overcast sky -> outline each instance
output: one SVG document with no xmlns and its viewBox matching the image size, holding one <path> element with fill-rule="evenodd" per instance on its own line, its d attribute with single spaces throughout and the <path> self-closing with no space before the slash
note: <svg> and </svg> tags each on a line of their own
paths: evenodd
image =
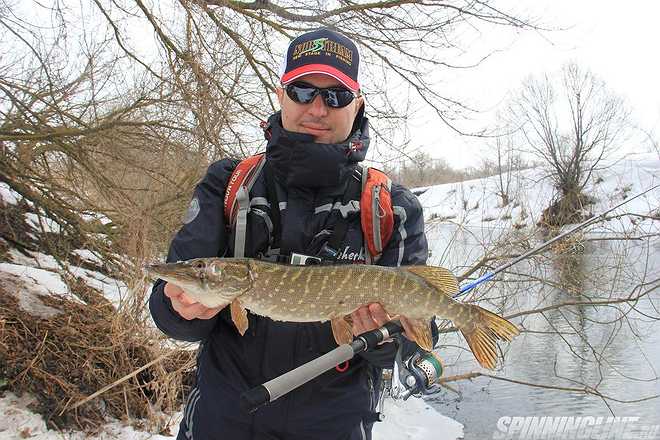
<svg viewBox="0 0 660 440">
<path fill-rule="evenodd" d="M 498 5 L 516 16 L 524 15 L 537 18 L 541 25 L 560 30 L 537 32 L 528 30 L 516 32 L 510 27 L 489 30 L 487 34 L 473 35 L 473 41 L 465 42 L 463 48 L 469 56 L 486 53 L 494 49 L 498 50 L 477 68 L 439 72 L 440 93 L 482 110 L 472 121 L 457 121 L 464 130 L 478 131 L 492 124 L 495 111 L 504 104 L 508 94 L 519 88 L 523 80 L 530 75 L 558 71 L 567 61 L 575 61 L 604 80 L 611 89 L 625 98 L 638 125 L 660 137 L 660 22 L 660 0 L 632 0 L 625 2 L 610 0 L 502 0 Z M 427 108 L 419 112 L 411 122 L 409 129 L 412 146 L 428 151 L 432 157 L 445 159 L 453 166 L 459 168 L 478 165 L 483 157 L 491 156 L 486 140 L 460 136 L 440 124 Z M 135 49 L 142 54 L 155 53 L 152 28 L 137 21 L 128 25 Z M 98 15 L 98 11 L 90 4 L 85 9 Z M 89 21 L 87 17 L 78 24 L 83 27 Z"/>
<path fill-rule="evenodd" d="M 495 108 L 502 104 L 508 93 L 516 89 L 528 75 L 559 70 L 564 63 L 572 60 L 589 69 L 606 82 L 611 89 L 626 99 L 638 124 L 648 130 L 660 132 L 660 62 L 658 54 L 660 50 L 660 0 L 633 0 L 626 2 L 607 0 L 536 0 L 524 3 L 528 14 L 540 18 L 544 24 L 565 30 L 539 33 L 526 31 L 514 36 L 511 32 L 484 37 L 479 44 L 492 44 L 494 39 L 501 50 L 475 69 L 456 72 L 454 78 L 448 78 L 459 95 L 486 112 L 467 126 L 477 130 L 487 121 Z M 421 116 L 416 127 L 412 127 L 413 144 L 420 145 L 434 157 L 444 158 L 455 167 L 478 165 L 480 158 L 489 154 L 484 141 L 458 136 L 443 128 L 432 134 L 428 125 Z"/>
</svg>

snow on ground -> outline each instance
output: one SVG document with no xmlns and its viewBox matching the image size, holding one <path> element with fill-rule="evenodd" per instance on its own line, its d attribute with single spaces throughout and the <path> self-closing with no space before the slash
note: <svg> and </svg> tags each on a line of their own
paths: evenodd
<svg viewBox="0 0 660 440">
<path fill-rule="evenodd" d="M 42 228 L 44 232 L 56 233 L 56 234 L 61 232 L 60 225 L 56 222 L 48 217 L 44 215 L 39 215 L 32 213 L 25 213 L 26 221 L 38 231 L 42 230 Z"/>
<path fill-rule="evenodd" d="M 70 293 L 68 286 L 64 283 L 59 274 L 45 270 L 26 266 L 8 263 L 0 263 L 0 273 L 7 275 L 14 275 L 31 286 L 41 295 L 50 295 L 52 294 L 66 296 Z"/>
<path fill-rule="evenodd" d="M 28 396 L 18 397 L 11 393 L 6 393 L 0 400 L 0 422 L 0 439 L 7 440 L 22 440 L 28 438 L 38 440 L 60 440 L 64 439 L 71 440 L 108 440 L 112 439 L 135 440 L 161 440 L 174 439 L 176 436 L 166 436 L 137 431 L 131 427 L 118 421 L 109 422 L 101 428 L 98 434 L 88 437 L 80 432 L 71 432 L 64 434 L 52 430 L 48 430 L 44 421 L 41 416 L 32 412 L 28 408 L 33 399 Z"/>
<path fill-rule="evenodd" d="M 28 407 L 32 400 L 29 396 L 18 397 L 11 393 L 6 393 L 0 400 L 0 412 L 3 416 L 0 420 L 0 440 L 21 440 L 27 438 L 38 440 L 60 440 L 64 438 L 70 440 L 108 440 L 112 439 L 135 440 L 166 440 L 175 438 L 181 412 L 172 417 L 172 436 L 152 434 L 136 430 L 119 421 L 113 421 L 104 425 L 99 433 L 88 437 L 79 432 L 63 434 L 48 429 L 41 416 L 30 411 Z M 408 439 L 423 440 L 450 440 L 463 438 L 463 425 L 454 420 L 442 415 L 419 399 L 411 398 L 404 402 L 385 401 L 385 420 L 374 425 L 373 440 L 404 440 Z"/>
<path fill-rule="evenodd" d="M 4 271 L 33 279 L 37 277 L 36 283 L 40 285 L 39 278 L 45 282 L 41 285 L 47 288 L 39 290 L 39 294 L 45 295 L 51 293 L 65 295 L 69 293 L 59 273 L 64 271 L 62 265 L 52 256 L 36 252 L 31 252 L 32 258 L 12 249 L 9 254 L 15 264 L 3 268 L 0 262 L 0 272 Z M 96 271 L 91 270 L 62 262 L 70 274 L 82 280 L 89 286 L 102 292 L 107 299 L 111 301 L 117 307 L 128 292 L 128 288 L 125 283 Z M 78 300 L 71 294 L 71 299 Z M 95 255 L 89 251 L 89 255 Z"/>
<path fill-rule="evenodd" d="M 410 398 L 406 401 L 394 401 L 386 398 L 384 406 L 385 420 L 374 425 L 373 440 L 403 440 L 407 439 L 422 440 L 444 440 L 459 439 L 463 437 L 463 425 L 455 420 L 443 415 L 419 398 Z"/>
<path fill-rule="evenodd" d="M 10 256 L 13 262 L 20 265 L 56 271 L 62 269 L 62 267 L 58 261 L 52 256 L 38 252 L 30 252 L 31 258 L 22 253 L 14 249 L 10 249 Z"/>
<path fill-rule="evenodd" d="M 520 171 L 511 176 L 509 189 L 510 203 L 504 207 L 498 194 L 500 176 L 415 189 L 423 208 L 426 222 L 426 234 L 431 255 L 429 264 L 439 265 L 462 271 L 488 253 L 496 243 L 504 243 L 512 232 L 519 230 L 523 237 L 532 237 L 534 226 L 540 221 L 543 211 L 555 200 L 555 193 L 545 170 L 539 168 Z M 597 171 L 592 177 L 586 193 L 595 199 L 595 204 L 587 207 L 588 213 L 597 215 L 633 196 L 660 184 L 660 160 L 656 157 L 648 157 L 622 161 L 613 166 Z M 632 200 L 608 214 L 609 221 L 599 221 L 584 229 L 584 234 L 604 236 L 626 235 L 636 237 L 660 233 L 660 221 L 634 216 L 615 217 L 621 214 L 630 213 L 657 217 L 660 213 L 660 188 L 656 188 L 640 197 Z M 540 244 L 538 236 L 529 243 L 533 246 Z M 564 231 L 573 226 L 565 226 Z M 472 246 L 462 246 L 468 243 Z"/>
<path fill-rule="evenodd" d="M 77 249 L 72 251 L 72 253 L 76 254 L 82 259 L 86 261 L 101 267 L 105 264 L 98 255 L 91 251 L 86 249 Z"/>
<path fill-rule="evenodd" d="M 8 184 L 4 183 L 5 182 L 0 182 L 0 199 L 4 200 L 7 204 L 16 204 L 22 197 L 21 195 L 11 189 Z"/>
<path fill-rule="evenodd" d="M 43 296 L 52 295 L 51 291 L 31 278 L 23 276 L 23 268 L 20 274 L 12 273 L 16 267 L 21 268 L 25 266 L 8 265 L 3 263 L 0 269 L 0 283 L 5 291 L 15 296 L 21 309 L 35 316 L 47 317 L 51 317 L 62 312 L 44 304 L 41 299 Z M 62 279 L 57 280 L 53 277 L 53 285 L 58 286 Z"/>
<path fill-rule="evenodd" d="M 122 298 L 125 298 L 128 292 L 128 286 L 123 282 L 107 276 L 99 272 L 72 265 L 67 267 L 71 274 L 81 279 L 89 286 L 97 290 L 102 292 L 105 297 L 116 307 L 120 305 Z"/>
<path fill-rule="evenodd" d="M 108 217 L 102 214 L 96 213 L 83 213 L 81 216 L 82 219 L 88 222 L 93 221 L 98 221 L 102 223 L 100 224 L 108 224 L 112 222 Z"/>
<path fill-rule="evenodd" d="M 425 220 L 450 222 L 466 226 L 484 226 L 490 228 L 509 228 L 513 226 L 532 226 L 540 220 L 542 212 L 553 200 L 554 191 L 545 171 L 539 167 L 501 176 L 503 182 L 509 181 L 509 191 L 511 202 L 506 206 L 502 206 L 501 199 L 497 195 L 500 185 L 500 176 L 492 176 L 487 178 L 434 186 L 418 189 L 419 199 L 424 208 Z M 587 193 L 596 199 L 596 205 L 590 208 L 595 215 L 633 195 L 660 184 L 660 160 L 655 156 L 646 156 L 620 162 L 610 167 L 595 172 L 587 189 Z M 660 189 L 656 189 L 620 208 L 617 213 L 630 212 L 647 215 L 658 210 L 660 206 Z M 600 227 L 621 232 L 630 229 L 635 218 L 627 217 Z"/>
</svg>

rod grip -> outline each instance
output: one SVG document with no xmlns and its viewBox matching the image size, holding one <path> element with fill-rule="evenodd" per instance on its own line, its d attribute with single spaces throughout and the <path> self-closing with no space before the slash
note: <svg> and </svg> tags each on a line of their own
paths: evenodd
<svg viewBox="0 0 660 440">
<path fill-rule="evenodd" d="M 403 330 L 402 326 L 399 321 L 393 320 L 384 324 L 381 328 L 366 332 L 360 335 L 359 335 L 358 339 L 363 339 L 366 344 L 366 349 L 373 349 L 386 339 L 394 335 L 402 332 Z M 382 330 L 385 329 L 385 332 Z"/>
<path fill-rule="evenodd" d="M 385 327 L 389 333 L 390 337 L 391 336 L 395 334 L 403 332 L 403 328 L 401 324 L 398 320 L 392 320 L 386 323 L 385 323 L 383 327 Z"/>
<path fill-rule="evenodd" d="M 270 402 L 270 394 L 265 386 L 260 385 L 241 394 L 240 399 L 239 405 L 242 411 L 248 413 L 252 413 L 262 406 Z"/>
</svg>

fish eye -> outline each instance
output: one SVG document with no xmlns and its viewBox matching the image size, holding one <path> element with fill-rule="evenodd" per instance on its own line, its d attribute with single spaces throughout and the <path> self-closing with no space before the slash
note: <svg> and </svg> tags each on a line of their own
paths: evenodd
<svg viewBox="0 0 660 440">
<path fill-rule="evenodd" d="M 209 268 L 211 273 L 214 275 L 218 276 L 222 274 L 222 269 L 219 265 L 215 264 L 212 264 Z"/>
<path fill-rule="evenodd" d="M 199 260 L 193 263 L 193 266 L 194 268 L 202 270 L 205 269 L 205 264 L 203 261 Z"/>
</svg>

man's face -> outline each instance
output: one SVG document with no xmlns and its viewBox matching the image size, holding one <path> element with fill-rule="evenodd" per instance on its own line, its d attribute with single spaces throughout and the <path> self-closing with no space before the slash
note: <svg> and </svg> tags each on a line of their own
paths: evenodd
<svg viewBox="0 0 660 440">
<path fill-rule="evenodd" d="M 289 131 L 300 133 L 305 133 L 315 136 L 316 143 L 339 143 L 345 141 L 350 134 L 356 115 L 363 103 L 363 97 L 358 97 L 345 107 L 341 108 L 331 108 L 326 105 L 321 95 L 316 96 L 310 104 L 300 104 L 291 99 L 283 88 L 277 88 L 276 91 L 281 108 L 283 128 Z M 332 77 L 321 74 L 310 74 L 299 78 L 296 82 L 304 82 L 320 88 L 339 87 L 344 87 L 339 81 Z"/>
</svg>

